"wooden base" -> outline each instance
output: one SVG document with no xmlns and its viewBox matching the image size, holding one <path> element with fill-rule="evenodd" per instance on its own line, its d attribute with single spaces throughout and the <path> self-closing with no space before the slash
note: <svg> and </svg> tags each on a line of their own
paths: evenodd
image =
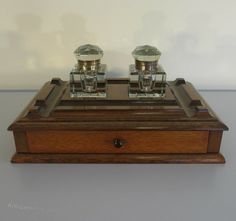
<svg viewBox="0 0 236 221">
<path fill-rule="evenodd" d="M 192 85 L 183 79 L 167 82 L 164 97 L 154 99 L 150 98 L 141 99 L 129 97 L 130 80 L 126 79 L 111 79 L 106 82 L 107 98 L 71 98 L 69 82 L 54 78 L 51 82 L 47 82 L 18 118 L 7 128 L 13 132 L 16 146 L 16 153 L 12 159 L 12 163 L 225 163 L 224 157 L 219 153 L 223 131 L 228 130 L 227 126 L 222 123 Z"/>
<path fill-rule="evenodd" d="M 184 164 L 221 164 L 225 163 L 225 159 L 221 153 L 211 154 L 32 154 L 28 153 L 24 154 L 20 153 L 16 153 L 12 158 L 11 162 L 14 163 L 75 163 L 119 163 L 164 163 L 169 164 L 167 163 Z"/>
</svg>

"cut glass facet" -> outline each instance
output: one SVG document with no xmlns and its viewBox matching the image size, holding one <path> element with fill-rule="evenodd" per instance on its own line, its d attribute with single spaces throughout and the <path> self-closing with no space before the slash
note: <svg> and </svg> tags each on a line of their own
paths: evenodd
<svg viewBox="0 0 236 221">
<path fill-rule="evenodd" d="M 132 53 L 132 54 L 135 59 L 136 60 L 145 62 L 149 62 L 158 61 L 161 55 L 161 52 L 155 47 L 147 45 L 142 45 L 144 46 L 139 46 L 135 48 L 135 49 Z"/>
<path fill-rule="evenodd" d="M 75 56 L 78 61 L 92 61 L 99 60 L 103 57 L 103 53 L 102 49 L 95 45 L 88 44 L 78 47 L 74 52 Z"/>
</svg>

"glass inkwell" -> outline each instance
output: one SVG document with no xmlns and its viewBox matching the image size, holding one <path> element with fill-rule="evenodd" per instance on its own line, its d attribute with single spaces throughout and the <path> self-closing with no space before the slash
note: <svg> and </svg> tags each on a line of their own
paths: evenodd
<svg viewBox="0 0 236 221">
<path fill-rule="evenodd" d="M 103 53 L 102 49 L 95 45 L 86 44 L 79 47 L 74 51 L 74 53 L 78 63 L 76 64 L 74 69 L 70 72 L 70 93 L 71 97 L 75 97 L 79 98 L 88 97 L 101 98 L 106 97 L 106 86 L 105 77 L 106 65 L 100 63 L 102 56 L 103 58 Z"/>
<path fill-rule="evenodd" d="M 136 47 L 132 54 L 135 60 L 135 64 L 130 65 L 130 74 L 129 97 L 132 98 L 151 98 L 149 97 L 157 98 L 164 97 L 165 93 L 166 79 L 166 74 L 162 67 L 158 63 L 161 53 L 156 47 L 145 45 Z"/>
</svg>

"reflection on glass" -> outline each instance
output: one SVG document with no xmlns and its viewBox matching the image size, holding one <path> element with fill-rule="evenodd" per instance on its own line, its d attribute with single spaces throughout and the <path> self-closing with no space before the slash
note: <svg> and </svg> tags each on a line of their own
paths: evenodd
<svg viewBox="0 0 236 221">
<path fill-rule="evenodd" d="M 158 49 L 152 46 L 146 45 L 142 46 L 139 46 L 134 50 L 132 54 L 135 59 L 135 64 L 138 71 L 139 77 L 139 85 L 140 91 L 145 92 L 147 93 L 152 91 L 155 83 L 155 75 L 157 72 L 157 64 L 160 57 L 161 53 Z"/>
<path fill-rule="evenodd" d="M 92 92 L 96 92 L 97 88 L 97 76 L 98 70 L 100 66 L 100 60 L 103 56 L 103 52 L 98 46 L 94 45 L 86 44 L 87 45 L 83 45 L 76 49 L 74 53 L 76 58 L 78 62 L 78 70 L 80 74 L 80 78 L 82 90 L 85 92 L 91 93 Z"/>
<path fill-rule="evenodd" d="M 154 82 L 153 77 L 151 72 L 144 71 L 140 71 L 139 74 L 139 87 L 142 92 L 148 92 L 152 91 L 154 84 Z"/>
<path fill-rule="evenodd" d="M 95 92 L 97 89 L 97 75 L 95 71 L 86 71 L 81 74 L 81 78 L 82 90 L 89 93 L 91 92 Z"/>
</svg>

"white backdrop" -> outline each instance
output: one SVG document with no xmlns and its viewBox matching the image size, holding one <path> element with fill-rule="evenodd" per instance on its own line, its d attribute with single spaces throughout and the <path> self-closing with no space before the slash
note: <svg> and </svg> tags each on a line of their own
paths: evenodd
<svg viewBox="0 0 236 221">
<path fill-rule="evenodd" d="M 31 89 L 38 88 L 46 81 L 53 77 L 60 77 L 68 80 L 68 74 L 75 62 L 73 52 L 77 46 L 87 43 L 97 44 L 103 49 L 105 54 L 103 62 L 107 64 L 109 73 L 114 76 L 127 76 L 129 64 L 133 62 L 131 53 L 135 46 L 145 44 L 154 45 L 163 52 L 160 61 L 168 75 L 168 81 L 181 76 L 192 82 L 200 89 L 236 89 L 236 70 L 235 66 L 236 60 L 236 30 L 235 26 L 236 16 L 236 0 L 142 0 L 34 0 L 0 0 L 0 89 Z"/>
</svg>

